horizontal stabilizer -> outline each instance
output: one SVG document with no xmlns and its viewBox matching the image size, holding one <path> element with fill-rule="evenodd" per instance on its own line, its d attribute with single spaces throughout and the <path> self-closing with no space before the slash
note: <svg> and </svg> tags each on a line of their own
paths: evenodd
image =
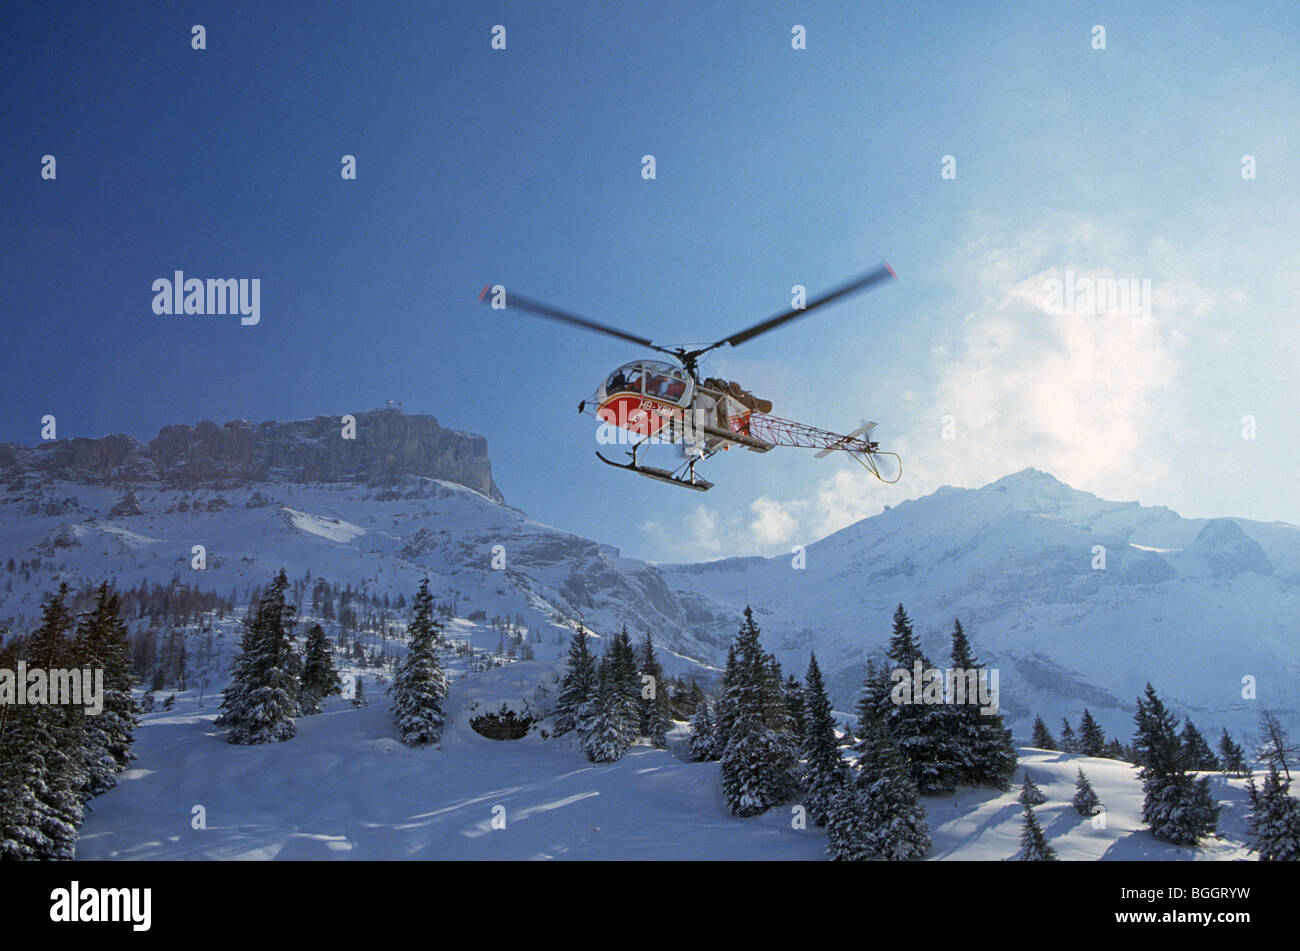
<svg viewBox="0 0 1300 951">
<path fill-rule="evenodd" d="M 878 424 L 873 421 L 866 423 L 844 437 L 847 440 L 854 439 L 861 436 L 865 436 L 871 432 Z M 815 453 L 814 458 L 820 458 L 826 456 L 839 447 L 833 446 Z"/>
</svg>

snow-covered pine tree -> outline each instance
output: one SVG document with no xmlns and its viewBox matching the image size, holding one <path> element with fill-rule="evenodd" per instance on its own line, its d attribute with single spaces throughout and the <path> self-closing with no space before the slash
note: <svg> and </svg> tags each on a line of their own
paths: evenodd
<svg viewBox="0 0 1300 951">
<path fill-rule="evenodd" d="M 906 761 L 911 775 L 921 793 L 949 792 L 955 789 L 962 767 L 962 755 L 957 743 L 954 718 L 948 704 L 894 703 L 890 691 L 882 708 L 887 731 Z M 930 670 L 932 666 L 919 647 L 910 619 L 900 602 L 893 616 L 893 629 L 886 658 L 895 669 L 907 670 L 910 676 L 919 660 L 923 670 Z M 910 702 L 913 693 L 909 690 L 906 695 Z"/>
<path fill-rule="evenodd" d="M 319 623 L 315 623 L 307 631 L 300 696 L 300 706 L 304 715 L 320 713 L 320 702 L 329 696 L 341 694 L 342 684 L 333 663 L 330 647 L 323 628 Z"/>
<path fill-rule="evenodd" d="M 711 701 L 706 697 L 700 698 L 691 721 L 691 732 L 688 742 L 689 749 L 693 759 L 697 761 L 715 761 L 722 755 L 718 743 L 715 717 Z"/>
<path fill-rule="evenodd" d="M 1277 768 L 1287 782 L 1291 781 L 1289 766 L 1297 753 L 1278 717 L 1272 711 L 1266 710 L 1260 714 L 1260 735 L 1262 740 L 1258 757 L 1264 762 Z"/>
<path fill-rule="evenodd" d="M 953 744 L 959 765 L 957 780 L 965 785 L 989 785 L 1001 790 L 1009 789 L 1018 761 L 1011 733 L 1004 725 L 1001 715 L 997 713 L 982 713 L 978 695 L 972 696 L 967 688 L 963 703 L 958 704 L 955 685 L 949 713 L 953 722 Z M 959 619 L 954 619 L 951 659 L 953 668 L 960 676 L 963 671 L 983 671 L 983 666 L 975 656 Z M 969 687 L 969 679 L 964 686 Z"/>
<path fill-rule="evenodd" d="M 1188 770 L 1203 771 L 1217 771 L 1221 768 L 1218 759 L 1212 751 L 1207 741 L 1189 718 L 1184 723 L 1180 739 L 1182 744 L 1185 766 Z"/>
<path fill-rule="evenodd" d="M 1086 707 L 1081 718 L 1077 744 L 1077 751 L 1091 757 L 1100 757 L 1104 748 L 1106 741 L 1105 733 Z"/>
<path fill-rule="evenodd" d="M 443 707 L 448 689 L 447 679 L 437 654 L 441 625 L 434 613 L 433 599 L 425 576 L 412 602 L 413 617 L 407 629 L 408 639 L 407 653 L 398 667 L 388 691 L 392 698 L 391 713 L 400 741 L 409 746 L 423 746 L 440 741 L 446 717 Z"/>
<path fill-rule="evenodd" d="M 150 713 L 154 712 L 156 705 L 156 697 L 154 689 L 151 686 L 141 697 L 139 708 L 141 713 Z M 219 715 L 214 722 L 217 725 L 225 725 L 226 722 L 223 717 Z"/>
<path fill-rule="evenodd" d="M 1145 696 L 1138 698 L 1135 719 L 1137 731 L 1133 742 L 1140 762 L 1144 794 L 1143 819 L 1157 838 L 1176 844 L 1195 845 L 1202 837 L 1216 831 L 1219 808 L 1214 804 L 1208 788 L 1208 777 L 1197 779 L 1187 772 L 1182 745 L 1177 732 L 1177 717 L 1168 711 L 1149 682 L 1145 688 Z"/>
<path fill-rule="evenodd" d="M 792 672 L 787 678 L 784 687 L 784 697 L 786 709 L 790 718 L 791 726 L 796 736 L 801 739 L 807 734 L 806 715 L 807 704 L 803 685 Z"/>
<path fill-rule="evenodd" d="M 1032 807 L 1026 804 L 1023 813 L 1023 827 L 1021 837 L 1021 850 L 1014 858 L 1021 861 L 1055 861 L 1059 859 L 1056 853 L 1047 840 L 1045 835 L 1035 816 Z"/>
<path fill-rule="evenodd" d="M 721 759 L 722 789 L 732 814 L 743 817 L 760 814 L 791 791 L 791 771 L 795 764 L 794 753 L 785 737 L 769 722 L 774 713 L 772 698 L 772 666 L 760 643 L 760 631 L 753 617 L 752 609 L 746 606 L 745 619 L 734 643 L 734 668 L 727 678 L 726 712 L 728 717 L 726 743 Z M 774 687 L 779 699 L 781 683 L 779 679 Z"/>
<path fill-rule="evenodd" d="M 103 582 L 96 594 L 95 607 L 79 621 L 77 632 L 77 649 L 84 667 L 104 670 L 102 709 L 98 715 L 87 717 L 85 727 L 86 768 L 89 780 L 82 796 L 99 795 L 116 785 L 116 775 L 136 757 L 131 749 L 139 722 L 131 695 L 134 681 L 130 671 L 130 654 L 126 623 L 122 620 L 119 596 Z"/>
<path fill-rule="evenodd" d="M 630 719 L 627 726 L 630 736 L 629 743 L 635 742 L 638 732 L 638 710 L 640 699 L 641 682 L 637 664 L 636 652 L 625 626 L 611 638 L 601 664 L 601 670 L 613 678 L 613 683 L 625 700 L 627 709 L 630 710 Z"/>
<path fill-rule="evenodd" d="M 364 678 L 356 677 L 355 692 L 351 702 L 352 708 L 360 708 L 368 706 L 368 701 L 365 695 L 364 684 Z"/>
<path fill-rule="evenodd" d="M 785 676 L 779 663 L 773 654 L 764 654 L 765 674 L 763 681 L 763 699 L 764 721 L 773 733 L 777 743 L 781 787 L 778 791 L 778 800 L 783 800 L 797 793 L 802 786 L 802 765 L 800 761 L 800 750 L 803 736 L 796 730 L 794 721 L 785 702 Z"/>
<path fill-rule="evenodd" d="M 805 729 L 802 737 L 801 752 L 806 764 L 804 776 L 809 816 L 818 827 L 826 824 L 833 799 L 848 780 L 848 770 L 838 746 L 831 706 L 816 657 L 812 653 L 803 688 L 797 694 L 802 702 L 806 697 Z"/>
<path fill-rule="evenodd" d="M 719 683 L 718 698 L 714 708 L 715 718 L 715 728 L 720 756 L 728 741 L 733 714 L 730 703 L 730 687 L 737 675 L 737 663 L 734 640 L 728 647 L 727 659 Z"/>
<path fill-rule="evenodd" d="M 1017 800 L 1022 806 L 1036 806 L 1047 802 L 1047 797 L 1041 792 L 1026 769 L 1024 776 L 1022 787 Z"/>
<path fill-rule="evenodd" d="M 1031 745 L 1035 748 L 1054 751 L 1058 749 L 1057 741 L 1041 717 L 1036 715 L 1031 738 Z"/>
<path fill-rule="evenodd" d="M 583 752 L 592 763 L 608 763 L 621 759 L 635 739 L 636 715 L 635 703 L 626 694 L 624 672 L 620 670 L 616 638 L 612 639 L 599 666 L 595 696 L 585 707 L 578 728 Z"/>
<path fill-rule="evenodd" d="M 1075 792 L 1072 798 L 1072 805 L 1081 816 L 1092 816 L 1097 812 L 1100 802 L 1090 782 L 1080 767 L 1076 776 Z"/>
<path fill-rule="evenodd" d="M 1116 736 L 1108 740 L 1103 749 L 1101 756 L 1105 758 L 1116 760 L 1124 760 L 1128 753 L 1123 743 Z"/>
<path fill-rule="evenodd" d="M 295 732 L 293 717 L 300 715 L 297 702 L 299 684 L 294 676 L 293 648 L 290 634 L 293 623 L 294 608 L 286 604 L 285 593 L 289 582 L 282 568 L 261 597 L 251 620 L 245 620 L 240 654 L 235 660 L 231 682 L 223 694 L 223 710 L 215 723 L 230 727 L 228 741 L 233 744 L 248 745 L 291 739 Z"/>
<path fill-rule="evenodd" d="M 1061 751 L 1069 753 L 1076 753 L 1080 752 L 1078 738 L 1068 719 L 1069 718 L 1062 717 L 1061 740 Z"/>
<path fill-rule="evenodd" d="M 0 858 L 44 860 L 75 858 L 75 842 L 84 816 L 82 792 L 88 785 L 85 715 L 80 706 L 33 703 L 29 703 L 0 705 Z M 65 582 L 42 606 L 42 621 L 25 643 L 0 651 L 6 669 L 15 669 L 20 658 L 33 668 L 54 669 L 80 667 L 79 658 L 69 637 L 73 622 L 67 607 L 68 587 Z"/>
<path fill-rule="evenodd" d="M 869 861 L 876 858 L 873 846 L 872 830 L 868 826 L 868 808 L 862 792 L 854 782 L 847 782 L 834 790 L 828 806 L 826 829 L 827 852 L 833 861 Z"/>
<path fill-rule="evenodd" d="M 844 809 L 859 809 L 862 827 L 866 830 L 866 841 L 858 844 L 865 849 L 867 858 L 889 861 L 919 860 L 927 855 L 931 847 L 931 838 L 924 808 L 918 800 L 918 791 L 905 761 L 889 735 L 883 720 L 873 709 L 859 721 L 860 742 L 857 747 L 861 754 L 850 782 L 854 795 L 836 798 L 828 823 L 828 841 L 832 825 L 840 826 L 835 834 L 842 841 L 854 836 L 854 820 L 846 820 Z"/>
<path fill-rule="evenodd" d="M 1235 777 L 1243 777 L 1247 771 L 1243 747 L 1234 741 L 1228 731 L 1224 727 L 1219 743 L 1219 752 L 1221 765 L 1225 772 Z"/>
<path fill-rule="evenodd" d="M 595 696 L 597 685 L 597 664 L 588 642 L 589 635 L 580 623 L 573 635 L 569 648 L 567 666 L 562 679 L 555 712 L 555 732 L 557 736 L 576 729 L 585 707 Z"/>
<path fill-rule="evenodd" d="M 1259 854 L 1261 861 L 1300 861 L 1300 801 L 1289 794 L 1290 781 L 1283 777 L 1276 764 L 1270 764 L 1263 786 L 1253 797 L 1253 809 L 1247 821 L 1248 847 Z"/>
<path fill-rule="evenodd" d="M 642 645 L 640 661 L 641 675 L 653 678 L 649 685 L 643 681 L 638 686 L 638 733 L 649 738 L 655 747 L 662 749 L 667 747 L 666 734 L 672 727 L 669 695 L 663 669 L 655 654 L 651 634 L 647 631 Z"/>
</svg>

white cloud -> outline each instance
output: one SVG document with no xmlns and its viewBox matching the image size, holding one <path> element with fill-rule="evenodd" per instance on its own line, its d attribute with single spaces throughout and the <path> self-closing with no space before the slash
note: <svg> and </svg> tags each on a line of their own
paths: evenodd
<svg viewBox="0 0 1300 951">
<path fill-rule="evenodd" d="M 1158 272 L 1147 249 L 1129 250 L 1119 236 L 1097 222 L 1075 219 L 1008 236 L 986 228 L 962 249 L 950 269 L 957 285 L 952 311 L 965 314 L 949 336 L 932 343 L 930 384 L 909 389 L 904 401 L 925 408 L 911 432 L 894 440 L 908 473 L 897 492 L 882 493 L 880 482 L 847 465 L 823 480 L 804 498 L 777 499 L 765 494 L 749 506 L 756 517 L 728 532 L 728 552 L 769 552 L 792 539 L 815 540 L 880 511 L 886 502 L 927 494 L 943 484 L 977 486 L 1030 465 L 1050 472 L 1070 484 L 1114 498 L 1130 498 L 1167 477 L 1174 466 L 1158 447 L 1169 443 L 1161 439 L 1190 334 L 1207 332 L 1207 318 L 1221 303 L 1190 280 Z M 1046 281 L 1068 279 L 1079 289 L 1085 281 L 1137 279 L 1141 295 L 1126 312 L 1076 299 L 1076 312 L 1054 313 L 1048 309 Z M 942 419 L 953 417 L 956 439 L 942 439 Z M 1150 305 L 1148 321 L 1140 313 L 1143 300 Z M 1156 239 L 1148 247 L 1167 249 Z"/>
<path fill-rule="evenodd" d="M 672 542 L 674 549 L 685 553 L 680 557 L 706 558 L 717 555 L 723 551 L 723 540 L 718 516 L 704 505 L 699 503 L 687 516 L 682 531 L 671 532 L 659 522 L 649 521 L 642 523 L 641 528 L 661 543 Z"/>
<path fill-rule="evenodd" d="M 792 540 L 799 528 L 799 518 L 794 514 L 794 510 L 803 506 L 781 503 L 764 494 L 749 506 L 756 516 L 748 525 L 755 539 L 762 545 L 769 546 L 780 544 Z"/>
</svg>

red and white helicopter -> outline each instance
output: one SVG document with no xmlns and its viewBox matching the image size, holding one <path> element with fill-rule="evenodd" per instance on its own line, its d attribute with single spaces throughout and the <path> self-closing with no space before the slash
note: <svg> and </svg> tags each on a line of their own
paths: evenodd
<svg viewBox="0 0 1300 951">
<path fill-rule="evenodd" d="M 641 359 L 622 365 L 607 376 L 595 393 L 578 404 L 578 411 L 599 419 L 631 444 L 629 464 L 613 462 L 597 451 L 596 456 L 606 464 L 678 486 L 703 491 L 714 485 L 696 474 L 696 464 L 736 445 L 760 453 L 782 446 L 818 449 L 818 458 L 833 452 L 846 452 L 880 480 L 891 484 L 901 479 L 901 461 L 895 453 L 883 451 L 868 437 L 877 424 L 870 422 L 847 434 L 840 434 L 771 415 L 772 402 L 757 398 L 735 383 L 715 378 L 700 378 L 699 359 L 722 345 L 736 346 L 807 314 L 812 310 L 897 276 L 887 263 L 799 307 L 791 309 L 706 346 L 697 348 L 660 346 L 645 338 L 559 309 L 490 284 L 484 287 L 478 299 L 498 309 L 513 309 L 591 330 L 650 348 L 673 358 L 677 366 L 655 359 Z M 680 444 L 684 461 L 673 471 L 640 464 L 637 452 L 649 443 Z M 881 474 L 879 457 L 893 457 L 898 471 L 891 480 Z"/>
</svg>

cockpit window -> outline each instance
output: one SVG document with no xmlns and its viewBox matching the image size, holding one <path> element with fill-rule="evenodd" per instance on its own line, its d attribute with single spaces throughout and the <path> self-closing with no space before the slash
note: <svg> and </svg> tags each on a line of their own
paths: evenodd
<svg viewBox="0 0 1300 951">
<path fill-rule="evenodd" d="M 603 396 L 608 397 L 620 392 L 631 392 L 683 406 L 689 398 L 691 386 L 689 377 L 680 369 L 667 364 L 653 361 L 643 361 L 622 366 L 609 375 L 603 386 Z"/>
</svg>

